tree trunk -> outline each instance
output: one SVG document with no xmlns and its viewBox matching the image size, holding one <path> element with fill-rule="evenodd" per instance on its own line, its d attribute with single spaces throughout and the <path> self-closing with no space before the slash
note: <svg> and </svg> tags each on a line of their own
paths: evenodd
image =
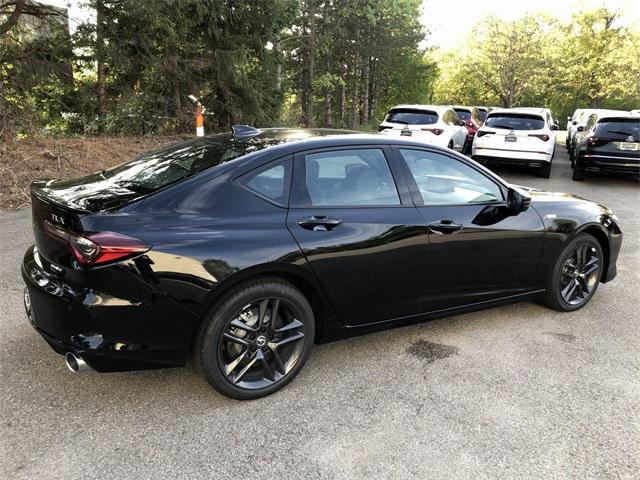
<svg viewBox="0 0 640 480">
<path fill-rule="evenodd" d="M 370 84 L 370 57 L 367 56 L 364 61 L 363 81 L 362 92 L 362 124 L 367 125 L 369 121 L 369 92 Z"/>
<path fill-rule="evenodd" d="M 4 23 L 0 24 L 0 36 L 8 31 L 15 25 L 16 25 L 22 12 L 25 5 L 26 0 L 17 0 L 15 3 L 15 7 L 13 11 Z"/>
<path fill-rule="evenodd" d="M 97 0 L 96 5 L 96 49 L 95 47 L 97 66 L 97 112 L 99 121 L 98 126 L 99 131 L 102 131 L 102 122 L 105 109 L 105 94 L 106 90 L 105 85 L 105 70 L 104 47 L 104 4 L 103 0 Z"/>
</svg>

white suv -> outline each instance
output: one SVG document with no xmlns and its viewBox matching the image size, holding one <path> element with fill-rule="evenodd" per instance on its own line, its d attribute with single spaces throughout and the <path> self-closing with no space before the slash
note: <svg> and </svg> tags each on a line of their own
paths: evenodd
<svg viewBox="0 0 640 480">
<path fill-rule="evenodd" d="M 465 124 L 451 107 L 422 105 L 401 105 L 390 109 L 383 122 L 379 124 L 378 131 L 383 134 L 398 136 L 406 136 L 425 143 L 455 150 L 461 152 L 465 152 L 468 132 Z"/>
<path fill-rule="evenodd" d="M 487 117 L 483 126 L 477 131 L 472 148 L 472 158 L 482 163 L 490 163 L 508 165 L 523 165 L 536 168 L 538 176 L 549 179 L 551 164 L 555 149 L 557 125 L 554 125 L 548 109 L 520 108 L 512 109 L 498 109 L 491 111 Z"/>
</svg>

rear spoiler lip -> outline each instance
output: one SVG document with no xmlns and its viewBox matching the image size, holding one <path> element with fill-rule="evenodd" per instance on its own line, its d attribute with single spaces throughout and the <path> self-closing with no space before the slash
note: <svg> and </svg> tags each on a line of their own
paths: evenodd
<svg viewBox="0 0 640 480">
<path fill-rule="evenodd" d="M 52 181 L 36 180 L 30 184 L 30 191 L 31 195 L 44 202 L 52 204 L 55 204 L 55 206 L 74 214 L 86 214 L 93 213 L 88 210 L 81 208 L 76 205 L 71 204 L 58 197 L 47 188 Z"/>
</svg>

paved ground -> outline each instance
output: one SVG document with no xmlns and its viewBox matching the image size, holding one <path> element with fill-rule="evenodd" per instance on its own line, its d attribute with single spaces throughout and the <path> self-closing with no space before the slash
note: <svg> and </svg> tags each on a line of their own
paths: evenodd
<svg viewBox="0 0 640 480">
<path fill-rule="evenodd" d="M 510 181 L 551 190 L 571 191 L 612 207 L 621 219 L 626 236 L 619 262 L 619 276 L 613 283 L 602 285 L 589 306 L 574 314 L 560 314 L 532 303 L 523 303 L 319 346 L 298 379 L 280 393 L 258 401 L 243 403 L 220 397 L 193 368 L 117 374 L 69 374 L 62 361 L 29 326 L 23 313 L 19 262 L 32 237 L 28 210 L 0 213 L 0 344 L 1 386 L 0 477 L 8 479 L 35 478 L 284 478 L 535 478 L 640 478 L 640 343 L 638 286 L 640 277 L 640 187 L 627 179 L 595 178 L 583 183 L 572 182 L 565 152 L 560 145 L 549 181 L 511 170 L 498 172 Z"/>
</svg>

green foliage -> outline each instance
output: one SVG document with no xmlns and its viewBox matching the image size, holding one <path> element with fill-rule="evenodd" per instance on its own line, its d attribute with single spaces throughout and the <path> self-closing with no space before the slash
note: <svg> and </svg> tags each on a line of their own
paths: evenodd
<svg viewBox="0 0 640 480">
<path fill-rule="evenodd" d="M 440 52 L 437 57 L 441 73 L 435 85 L 435 97 L 437 102 L 481 105 L 520 106 L 542 106 L 550 108 L 560 117 L 568 116 L 577 108 L 618 108 L 628 110 L 640 106 L 640 31 L 635 27 L 618 26 L 619 15 L 602 8 L 576 14 L 565 25 L 552 18 L 538 15 L 507 22 L 489 17 L 477 26 L 473 36 L 475 48 Z"/>
</svg>

